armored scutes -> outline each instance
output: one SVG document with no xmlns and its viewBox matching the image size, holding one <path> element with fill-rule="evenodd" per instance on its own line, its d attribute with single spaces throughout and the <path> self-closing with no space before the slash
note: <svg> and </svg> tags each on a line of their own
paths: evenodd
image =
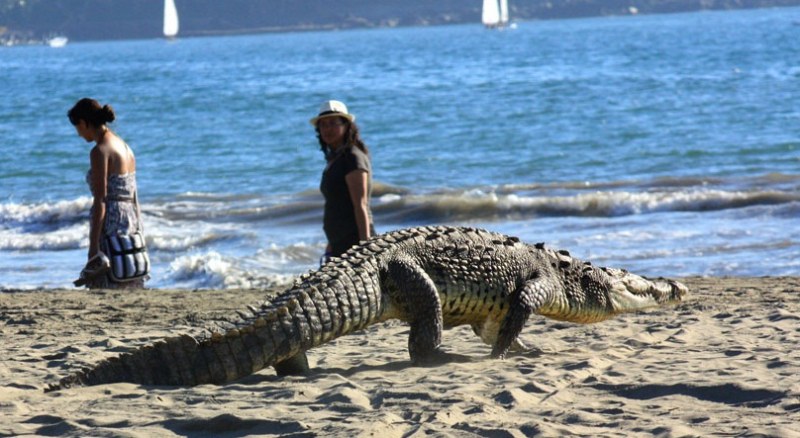
<svg viewBox="0 0 800 438">
<path fill-rule="evenodd" d="M 305 351 L 343 335 L 357 331 L 369 325 L 395 318 L 410 324 L 409 351 L 412 361 L 419 364 L 434 363 L 444 355 L 440 349 L 443 328 L 468 324 L 483 341 L 492 346 L 491 357 L 503 357 L 510 348 L 523 348 L 518 338 L 528 317 L 535 314 L 566 321 L 589 323 L 607 319 L 617 314 L 680 301 L 687 292 L 686 286 L 671 280 L 649 280 L 622 270 L 596 267 L 573 258 L 565 251 L 553 251 L 542 244 L 528 245 L 515 238 L 479 229 L 452 227 L 422 227 L 389 232 L 362 243 L 318 270 L 302 276 L 286 291 L 257 308 L 241 314 L 242 320 L 224 333 L 216 333 L 201 341 L 189 336 L 171 338 L 101 362 L 92 368 L 64 378 L 47 390 L 116 382 L 130 382 L 151 385 L 192 385 L 229 382 L 273 365 L 279 375 L 303 372 L 308 368 Z"/>
</svg>

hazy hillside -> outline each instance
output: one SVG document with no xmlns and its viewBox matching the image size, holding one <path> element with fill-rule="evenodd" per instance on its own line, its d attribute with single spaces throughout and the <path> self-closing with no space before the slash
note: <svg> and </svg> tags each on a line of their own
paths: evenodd
<svg viewBox="0 0 800 438">
<path fill-rule="evenodd" d="M 481 0 L 341 0 L 334 2 L 326 0 L 176 0 L 181 20 L 181 36 L 217 34 L 362 27 L 428 25 L 479 21 Z M 163 0 L 0 0 L 0 37 L 12 35 L 25 39 L 39 39 L 47 35 L 62 34 L 73 40 L 148 38 L 160 36 Z M 518 21 L 526 20 L 626 14 L 634 7 L 642 14 L 687 11 L 703 9 L 726 9 L 800 5 L 799 0 L 510 0 L 511 16 Z"/>
</svg>

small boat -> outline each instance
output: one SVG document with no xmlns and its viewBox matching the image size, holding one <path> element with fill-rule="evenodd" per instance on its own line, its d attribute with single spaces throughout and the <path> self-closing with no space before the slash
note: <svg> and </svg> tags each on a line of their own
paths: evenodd
<svg viewBox="0 0 800 438">
<path fill-rule="evenodd" d="M 491 29 L 504 28 L 509 25 L 508 4 L 507 0 L 483 0 L 482 15 L 482 22 L 486 27 Z"/>
<path fill-rule="evenodd" d="M 68 42 L 68 38 L 64 36 L 56 36 L 51 38 L 47 39 L 47 43 L 50 47 L 57 48 L 64 47 Z"/>
<path fill-rule="evenodd" d="M 169 39 L 174 39 L 177 35 L 179 31 L 179 22 L 177 10 L 174 0 L 165 0 L 164 5 L 163 32 L 164 36 Z"/>
</svg>

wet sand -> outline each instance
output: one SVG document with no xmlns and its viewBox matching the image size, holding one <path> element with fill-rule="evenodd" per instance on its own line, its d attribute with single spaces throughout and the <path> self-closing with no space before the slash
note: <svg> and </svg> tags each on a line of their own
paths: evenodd
<svg viewBox="0 0 800 438">
<path fill-rule="evenodd" d="M 411 366 L 406 349 L 408 326 L 394 320 L 338 339 L 308 353 L 313 371 L 307 376 L 277 377 L 271 368 L 230 384 L 189 387 L 151 387 L 121 383 L 43 393 L 47 384 L 98 360 L 173 334 L 201 334 L 201 329 L 249 304 L 255 304 L 276 291 L 233 290 L 215 291 L 155 290 L 129 291 L 94 291 L 68 290 L 8 291 L 0 293 L 0 436 L 271 436 L 500 436 L 800 436 L 800 277 L 769 277 L 761 278 L 685 278 L 691 296 L 681 305 L 654 309 L 590 325 L 565 323 L 532 316 L 521 337 L 540 352 L 513 355 L 505 360 L 488 359 L 489 349 L 466 326 L 444 332 L 444 350 L 466 356 L 470 359 L 427 368 Z"/>
</svg>

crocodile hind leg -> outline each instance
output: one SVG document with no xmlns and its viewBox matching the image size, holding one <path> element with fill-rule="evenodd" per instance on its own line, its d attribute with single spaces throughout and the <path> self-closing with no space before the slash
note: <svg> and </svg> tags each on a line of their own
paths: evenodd
<svg viewBox="0 0 800 438">
<path fill-rule="evenodd" d="M 278 376 L 295 375 L 302 375 L 308 373 L 309 369 L 308 360 L 305 352 L 301 352 L 293 356 L 278 363 L 273 366 Z"/>
<path fill-rule="evenodd" d="M 405 309 L 410 327 L 410 333 L 408 345 L 409 353 L 413 363 L 425 365 L 441 362 L 447 356 L 438 349 L 441 343 L 443 324 L 441 304 L 437 290 L 433 282 L 427 274 L 410 260 L 397 259 L 389 262 L 387 267 L 388 279 L 393 282 L 397 290 L 398 296 L 392 297 L 399 307 Z"/>
</svg>

